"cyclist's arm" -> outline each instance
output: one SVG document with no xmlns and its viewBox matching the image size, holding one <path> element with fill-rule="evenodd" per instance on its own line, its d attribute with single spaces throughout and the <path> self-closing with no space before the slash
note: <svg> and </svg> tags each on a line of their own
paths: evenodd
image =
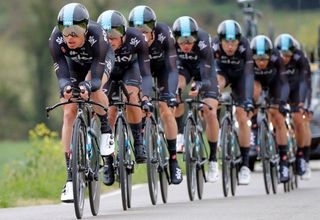
<svg viewBox="0 0 320 220">
<path fill-rule="evenodd" d="M 244 41 L 246 42 L 244 45 L 246 49 L 244 53 L 245 53 L 245 60 L 244 71 L 245 77 L 244 90 L 244 100 L 249 101 L 250 101 L 253 99 L 253 95 L 254 87 L 253 89 L 254 83 L 254 69 L 253 71 L 254 64 L 252 56 L 252 52 L 246 40 Z"/>
<path fill-rule="evenodd" d="M 176 63 L 177 57 L 177 55 L 175 45 L 175 41 L 173 37 L 172 33 L 169 27 L 168 26 L 168 31 L 164 32 L 166 36 L 164 43 L 165 55 L 164 60 L 166 68 L 168 71 L 168 89 L 170 94 L 172 95 L 176 95 L 176 93 L 178 85 L 178 72 Z"/>
<path fill-rule="evenodd" d="M 136 47 L 137 49 L 138 59 L 139 67 L 142 79 L 142 83 L 141 88 L 142 86 L 142 91 L 143 95 L 149 97 L 151 93 L 152 87 L 152 78 L 150 68 L 150 62 L 148 46 L 144 36 L 139 32 L 138 34 L 140 42 L 139 43 Z"/>
<path fill-rule="evenodd" d="M 287 102 L 288 97 L 289 95 L 290 89 L 288 81 L 287 76 L 285 73 L 285 66 L 281 57 L 280 56 L 279 52 L 277 52 L 277 58 L 276 65 L 277 73 L 279 77 L 280 89 L 277 94 L 280 94 L 280 98 L 279 96 L 280 102 L 284 103 Z"/>
<path fill-rule="evenodd" d="M 306 78 L 305 73 L 306 75 L 306 68 L 305 59 L 306 59 L 302 53 L 300 59 L 296 62 L 298 62 L 298 70 L 297 70 L 299 73 L 299 101 L 300 103 L 304 103 L 306 98 L 306 93 L 307 87 Z"/>
<path fill-rule="evenodd" d="M 311 77 L 312 72 L 311 71 L 310 64 L 308 59 L 306 59 L 306 72 L 305 77 L 306 75 L 307 91 L 306 104 L 306 108 L 310 109 L 311 104 L 312 88 Z"/>
<path fill-rule="evenodd" d="M 211 83 L 211 78 L 215 76 L 212 76 L 212 68 L 215 68 L 212 66 L 213 62 L 213 54 L 212 50 L 210 46 L 211 42 L 210 41 L 210 36 L 206 33 L 204 34 L 207 36 L 203 37 L 203 42 L 200 41 L 199 44 L 200 52 L 199 51 L 200 63 L 201 85 L 200 89 L 208 90 L 212 86 Z M 203 34 L 205 33 L 200 33 Z M 200 43 L 201 42 L 201 46 Z"/>
<path fill-rule="evenodd" d="M 107 40 L 104 30 L 99 29 L 93 36 L 97 42 L 92 45 L 93 53 L 93 61 L 91 65 L 91 73 L 92 77 L 91 82 L 91 91 L 97 91 L 101 86 L 101 80 L 105 70 L 106 63 L 106 59 L 107 53 L 109 57 L 112 52 L 113 55 L 113 52 Z"/>
<path fill-rule="evenodd" d="M 68 65 L 64 54 L 62 50 L 62 48 L 66 47 L 66 46 L 63 42 L 63 38 L 61 34 L 57 29 L 55 27 L 49 39 L 49 49 L 54 62 L 54 69 L 56 73 L 58 80 L 60 91 L 64 91 L 63 90 L 66 86 L 71 84 L 70 75 Z"/>
</svg>

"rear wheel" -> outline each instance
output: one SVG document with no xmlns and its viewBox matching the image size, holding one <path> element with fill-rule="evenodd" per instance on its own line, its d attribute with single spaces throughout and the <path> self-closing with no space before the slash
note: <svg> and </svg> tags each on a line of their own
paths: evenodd
<svg viewBox="0 0 320 220">
<path fill-rule="evenodd" d="M 85 165 L 86 161 L 85 154 L 85 136 L 86 134 L 85 127 L 80 118 L 77 118 L 74 123 L 71 144 L 72 142 L 71 149 L 71 164 L 72 174 L 73 188 L 74 202 L 75 214 L 78 219 L 82 218 L 84 206 L 85 192 L 86 183 L 85 176 Z"/>
<path fill-rule="evenodd" d="M 196 129 L 195 125 L 191 119 L 189 118 L 187 121 L 185 128 L 184 134 L 185 152 L 186 159 L 185 161 L 186 167 L 187 185 L 190 202 L 191 201 L 195 200 L 194 199 L 196 188 L 196 176 L 197 170 L 195 161 L 193 155 L 194 150 L 195 146 L 196 136 Z"/>
<path fill-rule="evenodd" d="M 158 170 L 159 162 L 157 156 L 156 137 L 156 125 L 151 122 L 153 121 L 149 118 L 146 118 L 146 122 L 144 136 L 145 145 L 147 148 L 147 173 L 148 181 L 149 193 L 152 204 L 154 205 L 157 203 L 158 187 Z"/>
<path fill-rule="evenodd" d="M 94 177 L 90 180 L 88 185 L 90 206 L 92 215 L 96 216 L 98 214 L 99 210 L 100 203 L 101 185 L 99 179 L 100 159 L 100 155 L 98 150 L 98 146 L 99 142 L 97 139 L 93 139 L 92 142 L 92 151 L 90 156 L 89 154 L 90 163 L 90 167 L 93 172 Z M 95 128 L 98 126 L 94 118 L 92 122 L 93 127 Z M 99 129 L 95 129 L 96 133 L 101 131 Z"/>
<path fill-rule="evenodd" d="M 219 138 L 219 143 L 220 147 L 222 150 L 222 183 L 224 196 L 227 197 L 228 195 L 230 184 L 229 186 L 230 170 L 231 169 L 230 162 L 230 147 L 231 130 L 231 126 L 230 121 L 226 118 L 222 121 L 221 128 Z"/>
</svg>

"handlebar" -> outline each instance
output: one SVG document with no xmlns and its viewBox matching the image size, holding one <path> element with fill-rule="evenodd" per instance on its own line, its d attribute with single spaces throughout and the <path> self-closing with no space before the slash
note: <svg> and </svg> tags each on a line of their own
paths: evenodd
<svg viewBox="0 0 320 220">
<path fill-rule="evenodd" d="M 190 99 L 187 99 L 179 103 L 186 103 L 191 107 L 192 104 L 202 104 L 208 107 L 210 111 L 211 110 L 213 109 L 212 106 L 202 101 L 193 99 L 192 98 L 188 98 Z"/>
</svg>

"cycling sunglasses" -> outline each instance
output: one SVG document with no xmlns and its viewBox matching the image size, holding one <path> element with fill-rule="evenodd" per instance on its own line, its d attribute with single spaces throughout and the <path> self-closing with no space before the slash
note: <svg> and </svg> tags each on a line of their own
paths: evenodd
<svg viewBox="0 0 320 220">
<path fill-rule="evenodd" d="M 107 31 L 107 35 L 108 39 L 115 39 L 121 37 L 123 37 L 124 33 L 123 34 L 120 30 L 113 28 Z"/>
<path fill-rule="evenodd" d="M 136 25 L 135 28 L 137 28 L 140 32 L 144 33 L 148 33 L 153 31 L 152 30 L 147 24 L 142 24 L 144 25 Z"/>
<path fill-rule="evenodd" d="M 253 59 L 256 60 L 269 60 L 270 58 L 270 56 L 266 54 L 261 54 L 259 55 L 255 54 L 254 56 L 253 54 Z"/>
<path fill-rule="evenodd" d="M 86 24 L 79 24 L 68 26 L 64 26 L 60 24 L 58 26 L 59 29 L 62 33 L 64 37 L 73 36 L 71 37 L 76 37 L 85 35 L 86 31 L 87 31 Z"/>
<path fill-rule="evenodd" d="M 290 50 L 285 50 L 287 51 L 280 51 L 281 56 L 291 57 L 293 54 Z"/>
<path fill-rule="evenodd" d="M 181 36 L 176 39 L 178 44 L 191 44 L 195 43 L 197 39 L 193 36 Z"/>
</svg>

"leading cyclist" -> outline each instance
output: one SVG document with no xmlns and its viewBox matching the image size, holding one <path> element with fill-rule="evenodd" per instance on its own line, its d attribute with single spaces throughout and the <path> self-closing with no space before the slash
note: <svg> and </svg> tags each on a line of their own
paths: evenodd
<svg viewBox="0 0 320 220">
<path fill-rule="evenodd" d="M 57 21 L 57 25 L 53 30 L 49 39 L 49 47 L 54 63 L 54 67 L 59 83 L 61 102 L 68 100 L 72 97 L 71 89 L 78 86 L 81 90 L 81 97 L 85 99 L 89 98 L 108 107 L 108 99 L 102 90 L 102 86 L 108 79 L 107 75 L 111 71 L 113 59 L 113 54 L 112 49 L 107 41 L 106 34 L 97 23 L 89 20 L 89 14 L 86 8 L 82 5 L 78 3 L 71 3 L 66 5 L 60 10 Z M 63 115 L 62 142 L 64 147 L 67 170 L 67 181 L 61 195 L 61 202 L 73 202 L 72 174 L 70 167 L 70 143 L 73 123 L 75 119 L 77 110 L 76 104 L 70 104 L 63 107 L 64 117 Z M 101 133 L 102 133 L 100 146 L 101 152 L 113 144 L 111 130 L 108 121 L 106 112 L 100 108 L 94 108 L 99 117 L 101 122 Z"/>
</svg>

